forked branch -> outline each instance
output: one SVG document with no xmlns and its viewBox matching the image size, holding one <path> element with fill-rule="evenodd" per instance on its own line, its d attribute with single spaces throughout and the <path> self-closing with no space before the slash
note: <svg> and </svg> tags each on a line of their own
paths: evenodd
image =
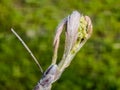
<svg viewBox="0 0 120 90">
<path fill-rule="evenodd" d="M 51 64 L 45 72 L 44 72 L 42 77 L 38 83 L 35 87 L 34 90 L 51 90 L 52 84 L 53 83 L 60 78 L 60 77 L 63 72 L 70 64 L 76 54 L 81 48 L 90 37 L 92 33 L 92 24 L 91 20 L 88 16 L 84 16 L 78 12 L 77 11 L 73 11 L 73 13 L 67 17 L 58 25 L 54 39 L 53 46 L 54 44 L 54 52 L 52 62 Z M 57 66 L 56 62 L 57 60 L 57 55 L 60 39 L 61 34 L 63 30 L 65 30 L 65 34 L 66 36 L 65 41 L 65 45 L 64 52 L 62 58 L 62 59 Z M 12 28 L 11 30 L 21 42 L 23 45 L 27 50 L 33 58 L 35 62 L 36 62 L 39 67 L 42 73 L 43 71 L 37 60 L 34 56 L 31 51 L 24 42 L 17 34 Z M 65 29 L 62 28 L 66 27 L 65 28 Z"/>
</svg>

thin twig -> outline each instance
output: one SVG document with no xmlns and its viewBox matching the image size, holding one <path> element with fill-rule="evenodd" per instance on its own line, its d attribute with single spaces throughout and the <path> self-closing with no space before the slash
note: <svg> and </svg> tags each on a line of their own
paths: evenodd
<svg viewBox="0 0 120 90">
<path fill-rule="evenodd" d="M 31 51 L 22 39 L 14 30 L 14 29 L 11 28 L 11 30 L 15 36 L 19 39 L 22 44 L 32 57 L 33 59 L 36 63 L 40 69 L 40 70 L 43 74 L 43 70 L 37 59 L 35 57 Z"/>
</svg>

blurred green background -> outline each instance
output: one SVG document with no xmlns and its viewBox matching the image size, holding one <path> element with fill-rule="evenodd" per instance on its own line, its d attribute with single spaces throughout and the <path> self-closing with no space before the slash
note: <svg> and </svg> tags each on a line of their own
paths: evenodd
<svg viewBox="0 0 120 90">
<path fill-rule="evenodd" d="M 39 69 L 29 54 L 24 48 L 17 38 L 13 34 L 10 30 L 10 28 L 14 28 L 15 30 L 22 38 L 27 44 L 34 54 L 39 60 L 40 63 L 44 70 L 50 65 L 53 53 L 53 47 L 52 45 L 56 27 L 60 21 L 64 18 L 69 14 L 71 14 L 73 10 L 77 10 L 82 13 L 91 17 L 93 24 L 93 32 L 92 36 L 76 56 L 69 67 L 65 71 L 62 76 L 53 86 L 52 90 L 120 90 L 120 0 L 0 0 L 0 90 L 32 90 L 39 80 L 41 76 Z M 63 41 L 62 39 L 59 54 L 59 59 L 60 61 L 63 50 Z"/>
</svg>

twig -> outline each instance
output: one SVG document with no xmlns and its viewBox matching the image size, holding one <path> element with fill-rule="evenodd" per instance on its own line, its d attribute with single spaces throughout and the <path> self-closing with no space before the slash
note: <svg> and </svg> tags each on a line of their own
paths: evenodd
<svg viewBox="0 0 120 90">
<path fill-rule="evenodd" d="M 90 37 L 92 32 L 92 24 L 91 20 L 88 16 L 84 16 L 79 13 L 80 12 L 74 11 L 73 12 L 73 13 L 68 16 L 68 17 L 63 20 L 62 21 L 57 28 L 57 29 L 54 39 L 53 46 L 54 44 L 54 49 L 52 63 L 44 73 L 42 77 L 38 83 L 35 87 L 34 90 L 51 90 L 52 84 L 59 79 L 64 70 L 69 66 L 74 57 L 80 49 Z M 65 30 L 65 46 L 62 59 L 61 60 L 58 64 L 56 64 L 57 58 L 57 54 L 59 46 L 60 38 L 61 35 L 63 30 Z"/>
</svg>

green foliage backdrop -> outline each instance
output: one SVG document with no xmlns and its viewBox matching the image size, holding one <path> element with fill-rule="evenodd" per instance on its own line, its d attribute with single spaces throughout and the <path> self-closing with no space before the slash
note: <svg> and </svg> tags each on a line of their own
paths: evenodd
<svg viewBox="0 0 120 90">
<path fill-rule="evenodd" d="M 52 90 L 120 90 L 120 0 L 0 0 L 0 90 L 31 90 L 37 83 L 41 76 L 39 69 L 32 59 L 31 57 L 18 40 L 12 33 L 9 28 L 14 28 L 19 34 L 22 38 L 27 44 L 34 54 L 38 59 L 44 70 L 50 65 L 53 51 L 52 43 L 55 32 L 56 27 L 60 21 L 74 10 L 77 10 L 82 13 L 91 17 L 93 24 L 93 32 L 92 36 L 85 45 L 80 51 L 74 59 L 71 64 L 62 75 L 61 79 L 56 82 L 53 86 Z M 59 54 L 59 61 L 63 51 L 63 41 L 62 39 Z"/>
</svg>

